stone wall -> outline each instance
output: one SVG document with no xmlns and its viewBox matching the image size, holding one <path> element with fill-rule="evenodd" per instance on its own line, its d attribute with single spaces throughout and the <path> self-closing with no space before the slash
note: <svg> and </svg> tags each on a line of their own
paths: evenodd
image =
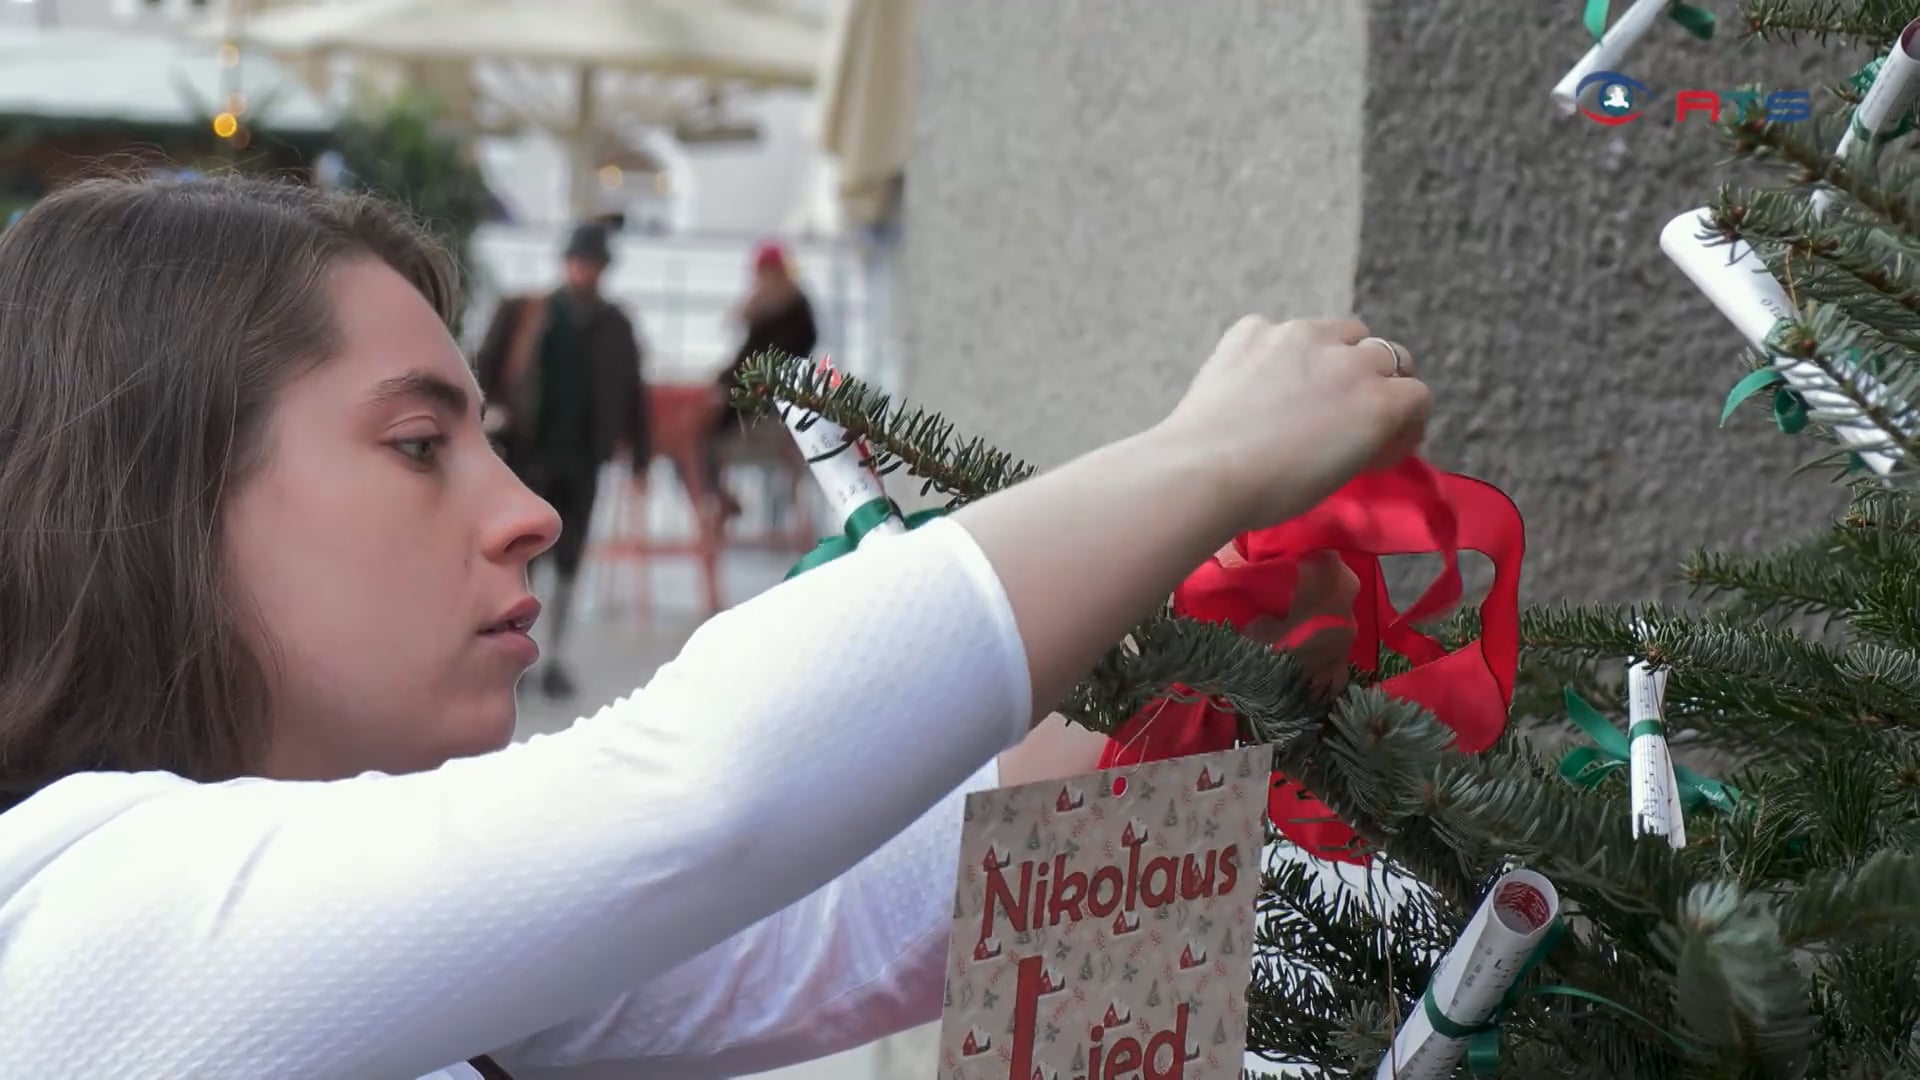
<svg viewBox="0 0 1920 1080">
<path fill-rule="evenodd" d="M 1819 479 L 1785 479 L 1807 446 L 1774 432 L 1756 412 L 1717 430 L 1719 399 L 1738 376 L 1738 337 L 1657 250 L 1657 230 L 1675 213 L 1702 204 L 1725 177 L 1718 140 L 1705 125 L 1675 125 L 1662 113 L 1613 130 L 1553 110 L 1547 90 L 1586 48 L 1578 4 L 1435 0 L 1209 0 L 1204 5 L 1135 0 L 970 0 L 921 4 L 916 146 L 909 183 L 904 311 L 911 396 L 1028 459 L 1050 464 L 1149 422 L 1170 404 L 1225 325 L 1248 310 L 1280 317 L 1358 313 L 1378 331 L 1412 344 L 1439 397 L 1429 456 L 1499 484 L 1515 497 L 1530 525 L 1525 599 L 1641 599 L 1668 589 L 1678 559 L 1695 544 L 1749 546 L 1804 527 L 1840 501 Z M 1774 49 L 1700 42 L 1664 26 L 1624 67 L 1653 88 L 1728 87 L 1757 78 L 1810 87 L 1846 72 Z"/>
</svg>

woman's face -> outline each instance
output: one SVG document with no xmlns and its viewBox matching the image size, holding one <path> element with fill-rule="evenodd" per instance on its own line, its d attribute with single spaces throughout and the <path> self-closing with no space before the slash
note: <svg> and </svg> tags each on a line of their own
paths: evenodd
<svg viewBox="0 0 1920 1080">
<path fill-rule="evenodd" d="M 366 771 L 409 772 L 505 746 L 514 730 L 516 682 L 536 657 L 524 627 L 537 608 L 527 588 L 528 561 L 552 544 L 560 529 L 555 511 L 521 484 L 494 453 L 482 429 L 477 387 L 459 350 L 430 306 L 399 274 L 374 259 L 345 263 L 333 274 L 334 314 L 342 341 L 340 353 L 283 387 L 266 433 L 262 465 L 230 499 L 224 535 L 240 598 L 251 603 L 268 641 L 258 644 L 273 690 L 272 745 L 262 773 L 285 778 L 335 778 Z"/>
</svg>

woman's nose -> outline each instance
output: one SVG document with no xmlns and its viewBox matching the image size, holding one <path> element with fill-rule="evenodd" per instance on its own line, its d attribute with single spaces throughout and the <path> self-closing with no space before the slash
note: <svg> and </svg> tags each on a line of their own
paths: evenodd
<svg viewBox="0 0 1920 1080">
<path fill-rule="evenodd" d="M 499 491 L 494 500 L 497 510 L 489 524 L 485 545 L 490 558 L 529 562 L 552 546 L 561 534 L 561 519 L 553 506 L 534 492 L 502 463 L 496 474 Z"/>
</svg>

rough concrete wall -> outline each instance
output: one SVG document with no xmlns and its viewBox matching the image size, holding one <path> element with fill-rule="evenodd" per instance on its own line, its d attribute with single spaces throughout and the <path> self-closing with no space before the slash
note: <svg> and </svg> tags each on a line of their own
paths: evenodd
<svg viewBox="0 0 1920 1080">
<path fill-rule="evenodd" d="M 1726 175 L 1711 131 L 1651 116 L 1613 131 L 1555 112 L 1546 92 L 1586 47 L 1577 4 L 1458 0 L 1244 0 L 1175 5 L 1154 0 L 946 0 L 921 4 L 918 132 L 910 184 L 905 296 L 910 394 L 1008 449 L 1045 465 L 1150 421 L 1167 405 L 1225 325 L 1245 310 L 1282 316 L 1357 313 L 1414 348 L 1439 397 L 1430 456 L 1499 484 L 1515 496 L 1530 526 L 1526 599 L 1643 599 L 1670 583 L 1678 559 L 1694 544 L 1749 546 L 1803 527 L 1839 501 L 1819 479 L 1785 480 L 1807 445 L 1776 433 L 1755 413 L 1717 430 L 1718 401 L 1737 376 L 1737 336 L 1657 250 L 1657 230 L 1671 215 L 1704 202 Z M 1846 73 L 1779 49 L 1699 42 L 1663 26 L 1625 66 L 1653 88 L 1728 87 L 1757 78 L 1800 87 Z"/>
<path fill-rule="evenodd" d="M 1720 400 L 1739 375 L 1739 337 L 1657 248 L 1657 232 L 1673 215 L 1705 203 L 1727 175 L 1718 138 L 1705 124 L 1673 125 L 1670 109 L 1612 129 L 1552 109 L 1547 91 L 1586 49 L 1579 4 L 1425 0 L 1414 15 L 1398 0 L 1374 0 L 1368 30 L 1370 60 L 1362 253 L 1356 286 L 1357 307 L 1374 328 L 1412 343 L 1438 395 L 1431 454 L 1437 463 L 1486 478 L 1513 494 L 1528 523 L 1527 599 L 1644 599 L 1669 584 L 1679 559 L 1695 544 L 1751 546 L 1806 527 L 1841 500 L 1818 476 L 1789 484 L 1785 474 L 1813 445 L 1781 435 L 1755 412 L 1717 428 Z M 1776 47 L 1740 48 L 1730 34 L 1703 44 L 1670 23 L 1659 28 L 1622 67 L 1653 89 L 1727 88 L 1756 79 L 1780 87 L 1810 87 L 1845 73 Z"/>
<path fill-rule="evenodd" d="M 1356 4 L 1318 0 L 1208 0 L 1203 4 L 1140 0 L 924 0 L 919 4 L 917 131 L 909 183 L 904 295 L 909 394 L 1012 453 L 1049 465 L 1163 416 L 1226 326 L 1247 311 L 1284 316 L 1346 313 L 1358 251 L 1365 14 Z"/>
</svg>

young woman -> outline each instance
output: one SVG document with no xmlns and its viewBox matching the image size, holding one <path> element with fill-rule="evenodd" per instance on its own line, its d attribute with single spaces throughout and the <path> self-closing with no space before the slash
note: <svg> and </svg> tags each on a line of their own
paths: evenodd
<svg viewBox="0 0 1920 1080">
<path fill-rule="evenodd" d="M 1234 533 L 1296 515 L 1359 471 L 1410 451 L 1421 433 L 1428 399 L 1400 351 L 1351 321 L 1235 323 L 1166 420 L 908 535 L 872 545 L 714 618 L 644 687 L 563 733 L 512 745 L 516 681 L 535 659 L 526 563 L 555 539 L 556 518 L 489 449 L 473 378 L 444 325 L 453 300 L 445 257 L 385 206 L 289 186 L 225 181 L 83 183 L 43 200 L 0 240 L 0 794 L 0 1077 L 307 1078 L 455 1077 L 682 1078 L 736 1075 L 822 1055 L 938 1015 L 960 810 L 966 791 L 1092 764 L 1072 739 L 1021 740 L 1099 654 Z"/>
</svg>

